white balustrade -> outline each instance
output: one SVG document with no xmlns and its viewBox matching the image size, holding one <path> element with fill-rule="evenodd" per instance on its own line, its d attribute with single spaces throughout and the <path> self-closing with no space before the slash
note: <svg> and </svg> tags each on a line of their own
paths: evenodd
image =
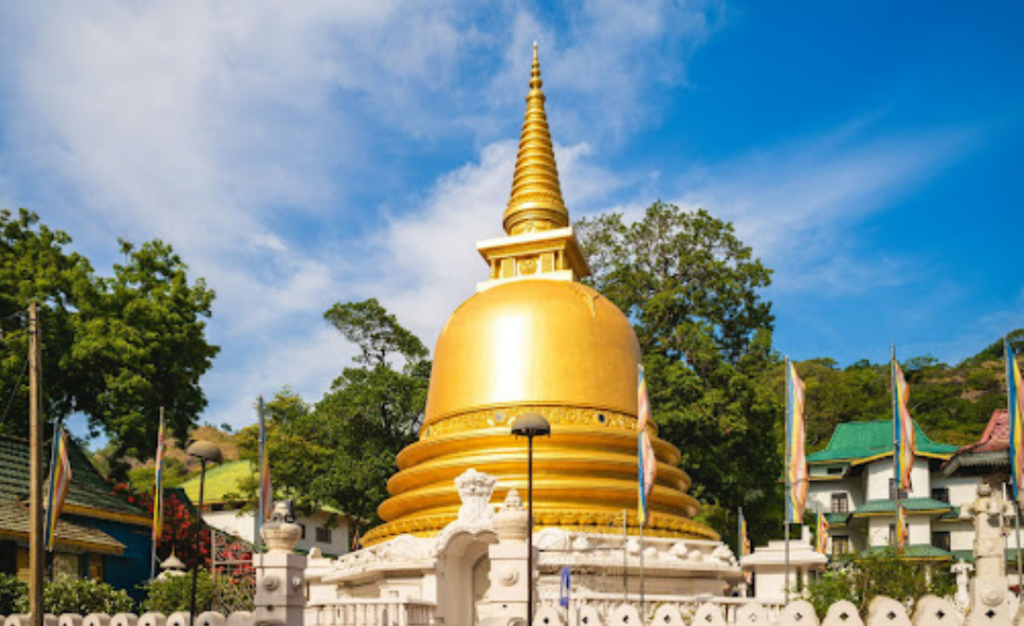
<svg viewBox="0 0 1024 626">
<path fill-rule="evenodd" d="M 353 598 L 334 601 L 306 608 L 305 626 L 427 626 L 432 623 L 436 604 L 428 601 L 413 599 L 359 599 Z"/>
</svg>

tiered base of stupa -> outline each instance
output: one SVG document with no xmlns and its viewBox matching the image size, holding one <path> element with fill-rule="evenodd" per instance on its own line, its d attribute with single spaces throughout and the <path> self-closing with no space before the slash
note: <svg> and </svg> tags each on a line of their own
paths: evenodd
<svg viewBox="0 0 1024 626">
<path fill-rule="evenodd" d="M 387 605 L 430 612 L 430 624 L 506 624 L 527 614 L 528 549 L 526 540 L 527 516 L 517 493 L 512 491 L 497 512 L 490 501 L 497 479 L 470 469 L 456 480 L 463 503 L 457 518 L 435 536 L 401 535 L 333 560 L 312 554 L 306 574 L 311 606 L 331 606 L 333 611 Z M 618 605 L 624 598 L 636 599 L 643 590 L 648 599 L 667 598 L 686 600 L 704 596 L 726 596 L 743 578 L 733 553 L 722 542 L 703 539 L 645 537 L 642 542 L 636 534 L 568 530 L 549 527 L 534 534 L 535 607 L 558 606 L 562 591 L 562 572 L 567 566 L 570 578 L 569 589 L 573 602 L 584 601 L 594 607 Z"/>
</svg>

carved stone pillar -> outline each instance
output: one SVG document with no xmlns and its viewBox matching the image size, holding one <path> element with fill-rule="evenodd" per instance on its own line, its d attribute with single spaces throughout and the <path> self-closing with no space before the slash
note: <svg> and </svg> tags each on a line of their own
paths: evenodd
<svg viewBox="0 0 1024 626">
<path fill-rule="evenodd" d="M 253 565 L 256 571 L 256 591 L 254 602 L 256 609 L 253 616 L 255 626 L 269 625 L 280 626 L 303 626 L 303 616 L 306 604 L 304 574 L 307 556 L 294 553 L 294 548 L 301 536 L 301 528 L 296 524 L 288 501 L 276 504 L 271 521 L 263 525 L 261 534 L 268 549 L 267 554 L 253 554 Z"/>
<path fill-rule="evenodd" d="M 526 538 L 529 529 L 527 512 L 518 493 L 513 489 L 508 492 L 505 502 L 494 517 L 493 524 L 499 538 L 499 543 L 489 546 L 488 551 L 490 562 L 490 584 L 486 606 L 481 606 L 479 611 L 482 623 L 507 624 L 514 619 L 526 620 L 528 612 L 527 603 L 527 585 L 532 583 L 528 565 L 528 549 Z M 537 563 L 537 552 L 535 548 L 534 562 Z"/>
<path fill-rule="evenodd" d="M 974 548 L 975 560 L 975 576 L 970 585 L 970 611 L 964 626 L 974 626 L 984 624 L 1010 624 L 1010 619 L 1008 602 L 1009 598 L 1005 562 L 1006 539 L 1008 528 L 1004 520 L 1014 514 L 1012 505 L 1004 501 L 1000 493 L 994 493 L 990 485 L 983 483 L 978 486 L 978 498 L 966 508 L 974 516 L 975 534 Z"/>
</svg>

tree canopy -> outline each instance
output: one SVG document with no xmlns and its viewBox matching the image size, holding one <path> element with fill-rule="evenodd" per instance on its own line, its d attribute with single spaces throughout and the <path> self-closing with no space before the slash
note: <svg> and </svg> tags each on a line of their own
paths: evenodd
<svg viewBox="0 0 1024 626">
<path fill-rule="evenodd" d="M 779 431 L 782 408 L 762 375 L 779 361 L 771 349 L 773 321 L 770 303 L 762 298 L 762 291 L 770 284 L 771 272 L 736 235 L 731 225 L 701 210 L 690 212 L 656 201 L 634 224 L 626 223 L 621 214 L 612 213 L 580 221 L 576 226 L 593 272 L 590 283 L 620 307 L 633 322 L 643 356 L 654 418 L 662 437 L 682 450 L 681 466 L 694 478 L 693 494 L 705 504 L 705 520 L 730 535 L 737 507 L 745 507 L 755 541 L 773 533 L 781 519 Z"/>
<path fill-rule="evenodd" d="M 145 459 L 153 454 L 159 407 L 164 406 L 170 431 L 183 438 L 207 403 L 199 381 L 219 349 L 208 342 L 205 333 L 214 295 L 202 279 L 189 281 L 186 265 L 169 245 L 155 239 L 137 247 L 126 241 L 118 241 L 126 262 L 114 265 L 112 277 L 98 276 L 85 256 L 66 250 L 72 242 L 70 235 L 42 224 L 36 214 L 23 209 L 16 213 L 0 210 L 0 326 L 5 335 L 0 344 L 0 399 L 4 401 L 0 433 L 27 434 L 27 340 L 25 311 L 32 300 L 41 305 L 44 396 L 44 409 L 46 418 L 65 417 L 77 411 L 86 415 L 92 434 L 106 433 L 118 454 Z"/>
<path fill-rule="evenodd" d="M 424 409 L 431 365 L 426 347 L 374 298 L 362 302 L 334 304 L 324 317 L 359 350 L 353 366 L 345 367 L 321 401 L 311 406 L 288 389 L 279 392 L 267 406 L 269 419 L 268 447 L 277 495 L 292 497 L 302 507 L 332 506 L 372 525 L 378 522 L 377 507 L 387 496 L 387 480 L 396 472 L 395 457 L 402 448 L 416 440 Z M 254 460 L 256 452 L 256 427 L 243 430 L 243 455 Z"/>
</svg>

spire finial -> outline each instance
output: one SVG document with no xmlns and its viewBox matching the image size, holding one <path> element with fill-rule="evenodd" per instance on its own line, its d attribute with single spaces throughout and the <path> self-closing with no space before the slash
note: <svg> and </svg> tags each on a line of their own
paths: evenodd
<svg viewBox="0 0 1024 626">
<path fill-rule="evenodd" d="M 530 85 L 531 89 L 541 89 L 542 83 L 540 76 L 540 67 L 538 55 L 538 45 L 536 41 L 533 42 L 533 54 L 531 76 Z"/>
<path fill-rule="evenodd" d="M 526 98 L 527 107 L 519 145 L 510 200 L 504 215 L 504 226 L 507 233 L 513 235 L 568 226 L 568 213 L 562 197 L 554 153 L 545 111 L 537 43 L 534 43 L 530 88 Z"/>
</svg>

